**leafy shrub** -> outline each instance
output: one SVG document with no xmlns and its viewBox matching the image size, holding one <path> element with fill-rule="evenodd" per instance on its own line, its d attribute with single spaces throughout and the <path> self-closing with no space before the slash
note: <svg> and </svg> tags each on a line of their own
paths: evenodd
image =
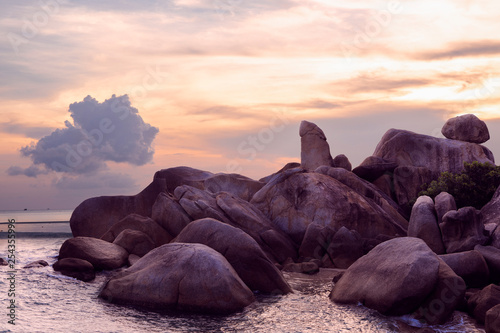
<svg viewBox="0 0 500 333">
<path fill-rule="evenodd" d="M 455 174 L 448 172 L 443 172 L 437 180 L 432 181 L 429 185 L 425 184 L 422 188 L 426 189 L 419 193 L 419 196 L 426 195 L 434 199 L 438 194 L 444 191 L 449 193 L 454 196 L 458 208 L 470 206 L 480 209 L 490 201 L 500 183 L 500 167 L 487 162 L 483 163 L 475 161 L 471 163 L 464 162 L 464 169 L 460 174 Z"/>
</svg>

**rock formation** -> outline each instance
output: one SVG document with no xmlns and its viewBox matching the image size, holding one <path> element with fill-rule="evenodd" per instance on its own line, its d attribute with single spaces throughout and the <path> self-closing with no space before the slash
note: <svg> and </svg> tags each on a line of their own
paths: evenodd
<svg viewBox="0 0 500 333">
<path fill-rule="evenodd" d="M 475 161 L 494 163 L 493 155 L 489 149 L 476 143 L 437 138 L 404 130 L 390 129 L 384 135 L 376 148 L 372 158 L 367 159 L 358 167 L 352 171 L 366 179 L 372 181 L 385 172 L 393 172 L 393 177 L 395 196 L 398 203 L 403 206 L 407 205 L 412 200 L 417 197 L 422 185 L 436 179 L 442 172 L 447 171 L 454 173 L 462 172 L 464 162 L 471 162 Z"/>
<path fill-rule="evenodd" d="M 111 278 L 104 287 L 99 296 L 114 303 L 134 305 L 159 310 L 173 309 L 222 314 L 234 312 L 245 307 L 254 301 L 254 295 L 239 277 L 232 267 L 222 255 L 209 247 L 199 244 L 193 244 L 173 243 L 164 245 L 151 251 L 129 268 Z"/>
<path fill-rule="evenodd" d="M 429 247 L 437 254 L 441 254 L 445 253 L 445 250 L 441 235 L 441 232 L 438 225 L 434 202 L 429 196 L 420 196 L 417 200 L 412 209 L 408 230 L 408 237 L 416 237 L 424 240 Z"/>
<path fill-rule="evenodd" d="M 366 306 L 388 315 L 400 315 L 412 313 L 416 309 L 421 308 L 415 315 L 431 322 L 444 321 L 455 308 L 465 293 L 465 283 L 453 273 L 421 239 L 409 237 L 401 237 L 382 243 L 349 267 L 345 273 L 335 285 L 330 295 L 331 300 L 340 303 L 356 303 L 360 302 Z M 454 300 L 445 306 L 447 316 L 436 319 L 424 315 L 425 310 L 432 301 L 441 296 L 436 290 L 442 289 L 445 281 L 450 280 L 461 287 L 458 295 L 454 296 Z"/>
<path fill-rule="evenodd" d="M 235 270 L 246 285 L 252 290 L 266 293 L 279 294 L 288 293 L 292 291 L 290 287 L 285 281 L 279 271 L 264 253 L 255 240 L 242 230 L 231 226 L 211 218 L 206 218 L 192 222 L 178 235 L 174 241 L 176 243 L 197 243 L 206 245 L 215 250 L 223 255 Z"/>
<path fill-rule="evenodd" d="M 443 221 L 440 225 L 443 240 L 447 253 L 459 252 L 473 250 L 476 245 L 486 245 L 488 238 L 481 220 L 479 211 L 472 207 L 464 207 L 456 211 L 450 211 L 443 216 Z"/>
<path fill-rule="evenodd" d="M 490 138 L 489 132 L 486 124 L 474 115 L 472 114 L 465 114 L 467 115 L 458 116 L 450 119 L 446 122 L 441 131 L 444 136 L 449 139 L 458 140 L 468 142 L 481 144 L 489 140 Z"/>
<path fill-rule="evenodd" d="M 301 163 L 288 163 L 279 171 L 257 181 L 238 174 L 213 173 L 184 166 L 160 170 L 154 174 L 152 183 L 137 195 L 97 197 L 85 200 L 73 212 L 70 223 L 74 238 L 64 241 L 53 269 L 84 281 L 90 281 L 102 270 L 118 269 L 128 264 L 129 268 L 114 272 L 99 296 L 114 303 L 140 306 L 157 310 L 173 309 L 224 314 L 241 310 L 255 300 L 252 291 L 270 294 L 285 294 L 293 291 L 277 267 L 293 274 L 314 274 L 325 268 L 341 268 L 331 273 L 335 286 L 330 295 L 332 301 L 343 303 L 361 303 L 386 315 L 409 314 L 411 318 L 434 325 L 444 323 L 456 308 L 465 309 L 481 322 L 492 328 L 500 317 L 498 286 L 487 284 L 500 283 L 500 189 L 480 212 L 470 206 L 456 210 L 454 198 L 444 191 L 433 199 L 423 196 L 416 199 L 422 185 L 436 179 L 442 171 L 461 172 L 464 162 L 495 162 L 492 153 L 481 144 L 489 138 L 487 126 L 473 115 L 450 119 L 443 128 L 446 140 L 402 130 L 391 129 L 383 136 L 374 153 L 353 170 L 348 158 L 341 154 L 332 159 L 325 134 L 317 125 L 303 120 L 300 126 Z"/>
<path fill-rule="evenodd" d="M 301 169 L 292 169 L 287 171 L 279 177 L 273 179 L 253 196 L 251 203 L 261 210 L 272 222 L 291 237 L 296 243 L 300 244 L 304 237 L 307 227 L 312 223 L 337 229 L 343 226 L 357 231 L 362 237 L 373 238 L 380 234 L 406 236 L 406 222 L 392 217 L 371 199 L 364 197 L 332 177 L 316 173 L 308 173 Z"/>
<path fill-rule="evenodd" d="M 326 141 L 326 137 L 322 130 L 315 124 L 307 121 L 301 121 L 299 133 L 301 138 L 301 166 L 306 170 L 312 171 L 319 167 L 324 165 L 329 166 L 334 166 L 334 162 L 330 152 L 330 147 Z"/>
<path fill-rule="evenodd" d="M 117 245 L 98 239 L 90 237 L 75 237 L 67 240 L 63 243 L 59 251 L 59 259 L 70 258 L 76 258 L 85 260 L 91 263 L 96 270 L 112 270 L 122 267 L 127 262 L 128 253 L 125 249 Z"/>
</svg>

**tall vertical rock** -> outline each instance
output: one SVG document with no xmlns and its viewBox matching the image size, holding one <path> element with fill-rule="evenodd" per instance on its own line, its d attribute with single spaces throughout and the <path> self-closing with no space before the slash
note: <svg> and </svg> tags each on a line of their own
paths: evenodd
<svg viewBox="0 0 500 333">
<path fill-rule="evenodd" d="M 299 132 L 301 139 L 301 166 L 305 169 L 311 171 L 323 165 L 330 166 L 334 165 L 333 159 L 330 153 L 330 149 L 324 132 L 315 124 L 304 120 L 301 123 Z"/>
</svg>

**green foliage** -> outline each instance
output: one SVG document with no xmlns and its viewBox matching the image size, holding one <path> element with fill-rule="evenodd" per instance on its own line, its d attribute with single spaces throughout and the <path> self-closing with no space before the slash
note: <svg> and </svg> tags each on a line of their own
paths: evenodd
<svg viewBox="0 0 500 333">
<path fill-rule="evenodd" d="M 426 190 L 420 192 L 418 196 L 427 195 L 434 199 L 440 193 L 444 191 L 449 193 L 454 196 L 458 208 L 468 206 L 472 206 L 480 210 L 484 205 L 490 201 L 497 188 L 500 184 L 500 167 L 487 162 L 481 163 L 475 161 L 471 163 L 464 162 L 464 169 L 460 174 L 455 174 L 448 172 L 443 172 L 437 180 L 432 181 L 429 185 L 425 184 L 422 188 Z"/>
</svg>

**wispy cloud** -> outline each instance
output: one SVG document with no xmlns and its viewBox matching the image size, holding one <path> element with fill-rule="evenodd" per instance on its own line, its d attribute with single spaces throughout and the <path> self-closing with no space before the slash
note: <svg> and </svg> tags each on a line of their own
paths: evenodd
<svg viewBox="0 0 500 333">
<path fill-rule="evenodd" d="M 0 132 L 12 134 L 21 134 L 29 138 L 38 139 L 51 132 L 54 128 L 40 126 L 36 126 L 14 121 L 4 122 L 0 123 Z"/>
<path fill-rule="evenodd" d="M 450 43 L 446 47 L 442 49 L 422 52 L 412 55 L 413 58 L 420 60 L 424 60 L 428 61 L 468 57 L 485 57 L 499 55 L 500 53 L 500 41 L 496 40 L 480 40 L 478 41 L 463 41 Z"/>
</svg>

